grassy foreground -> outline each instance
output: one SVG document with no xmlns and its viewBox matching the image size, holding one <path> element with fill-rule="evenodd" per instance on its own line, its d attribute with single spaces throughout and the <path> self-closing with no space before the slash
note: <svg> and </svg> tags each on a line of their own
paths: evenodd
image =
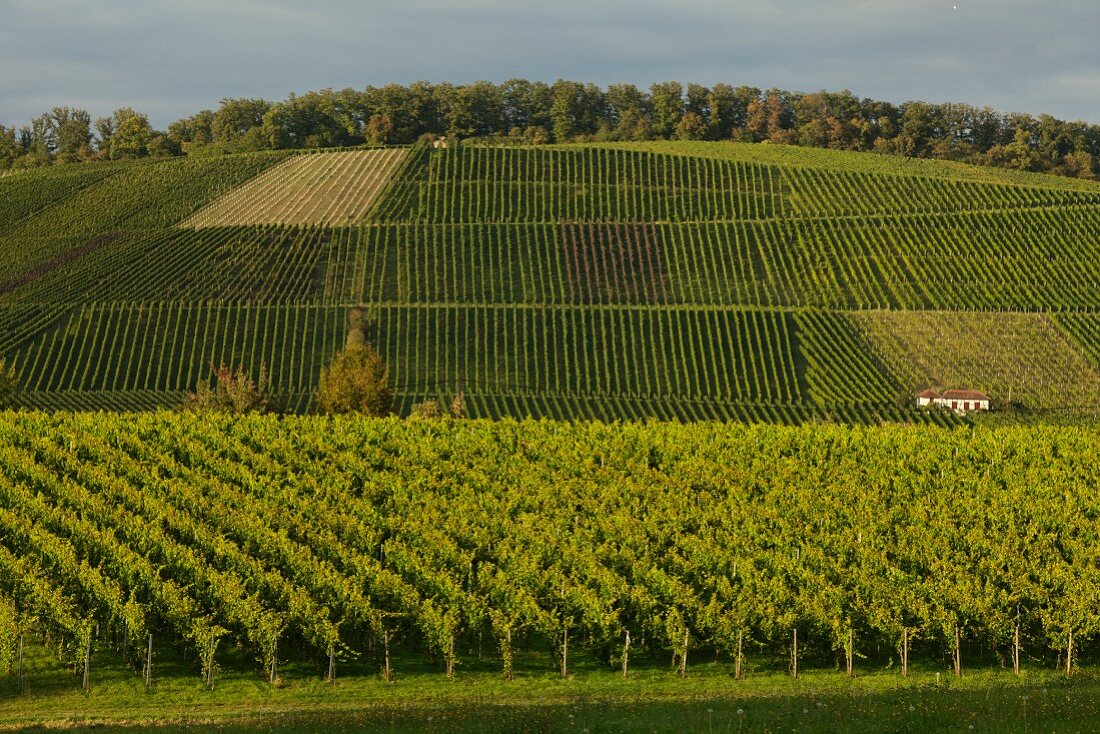
<svg viewBox="0 0 1100 734">
<path fill-rule="evenodd" d="M 451 681 L 425 667 L 399 674 L 395 683 L 386 683 L 362 665 L 332 686 L 321 681 L 312 664 L 287 664 L 278 686 L 269 685 L 244 662 L 229 655 L 213 690 L 204 689 L 191 668 L 177 657 L 157 662 L 160 670 L 152 691 L 146 691 L 135 672 L 106 655 L 94 666 L 90 693 L 82 693 L 78 679 L 40 648 L 33 648 L 27 664 L 27 693 L 19 696 L 13 676 L 0 676 L 0 731 L 93 727 L 102 730 L 176 731 L 182 728 L 223 731 L 536 732 L 1025 732 L 1080 732 L 1100 729 L 1100 678 L 1090 669 L 1069 678 L 1050 669 L 1031 668 L 1018 678 L 996 667 L 969 670 L 958 680 L 941 666 L 919 668 L 905 681 L 891 667 L 864 671 L 852 681 L 831 670 L 811 670 L 794 679 L 774 668 L 752 672 L 744 681 L 734 681 L 724 662 L 697 663 L 685 681 L 654 661 L 633 671 L 629 679 L 598 669 L 594 660 L 580 666 L 575 676 L 562 680 L 532 657 L 514 682 L 504 682 L 490 664 L 473 664 Z"/>
</svg>

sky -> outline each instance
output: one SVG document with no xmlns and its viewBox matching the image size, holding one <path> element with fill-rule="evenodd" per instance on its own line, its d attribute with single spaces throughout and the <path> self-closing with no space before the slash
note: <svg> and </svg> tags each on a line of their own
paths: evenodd
<svg viewBox="0 0 1100 734">
<path fill-rule="evenodd" d="M 1100 0 L 543 0 L 537 3 L 520 0 L 0 0 L 0 125 L 20 125 L 55 106 L 79 106 L 97 118 L 125 105 L 146 113 L 157 128 L 233 97 L 260 97 L 274 101 L 312 90 L 427 81 L 460 83 L 521 78 L 551 82 L 558 78 L 601 84 L 629 82 L 644 86 L 656 81 L 744 84 L 806 92 L 849 89 L 858 96 L 893 101 L 963 102 L 1007 112 L 1048 113 L 1063 119 L 1100 123 Z"/>
</svg>

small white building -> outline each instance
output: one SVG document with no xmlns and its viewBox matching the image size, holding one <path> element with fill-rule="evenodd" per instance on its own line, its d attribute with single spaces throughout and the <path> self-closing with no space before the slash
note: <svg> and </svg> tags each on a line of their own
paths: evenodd
<svg viewBox="0 0 1100 734">
<path fill-rule="evenodd" d="M 921 407 L 941 407 L 949 409 L 959 414 L 969 412 L 990 410 L 990 398 L 982 392 L 970 390 L 948 390 L 941 393 L 930 389 L 919 393 L 916 397 L 917 405 Z"/>
</svg>

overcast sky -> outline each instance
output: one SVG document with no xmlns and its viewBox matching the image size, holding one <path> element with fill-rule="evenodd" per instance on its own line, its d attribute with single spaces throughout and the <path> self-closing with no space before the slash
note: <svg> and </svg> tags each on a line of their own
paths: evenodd
<svg viewBox="0 0 1100 734">
<path fill-rule="evenodd" d="M 462 83 L 482 79 L 498 82 L 514 77 L 551 82 L 558 77 L 604 85 L 624 81 L 646 86 L 654 81 L 746 84 L 803 91 L 851 89 L 856 95 L 894 101 L 964 102 L 1100 124 L 1100 0 L 543 0 L 537 3 L 514 0 L 0 0 L 0 124 L 21 124 L 56 105 L 77 106 L 99 117 L 125 105 L 147 113 L 158 128 L 229 97 L 285 98 L 290 92 L 429 80 Z"/>
</svg>

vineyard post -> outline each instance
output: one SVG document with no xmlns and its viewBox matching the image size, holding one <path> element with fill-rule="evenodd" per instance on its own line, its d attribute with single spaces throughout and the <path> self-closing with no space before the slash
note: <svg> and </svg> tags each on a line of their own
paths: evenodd
<svg viewBox="0 0 1100 734">
<path fill-rule="evenodd" d="M 901 669 L 903 677 L 908 677 L 908 664 L 909 642 L 908 632 L 907 628 L 903 627 L 902 632 Z"/>
<path fill-rule="evenodd" d="M 955 625 L 954 644 L 954 652 L 953 656 L 954 668 L 954 672 L 957 677 L 961 677 L 961 635 L 959 626 Z"/>
<path fill-rule="evenodd" d="M 792 646 L 790 671 L 792 677 L 797 678 L 798 676 L 798 643 L 797 628 L 792 628 Z"/>
<path fill-rule="evenodd" d="M 390 651 L 390 636 L 388 630 L 383 630 L 384 652 L 384 666 L 383 677 L 386 682 L 393 682 L 393 677 L 391 668 Z"/>
<path fill-rule="evenodd" d="M 216 642 L 216 636 L 211 634 L 204 652 L 205 682 L 209 689 L 213 689 L 214 683 L 214 658 Z"/>
<path fill-rule="evenodd" d="M 567 622 L 563 627 L 562 650 L 560 672 L 560 677 L 564 678 L 568 677 L 568 646 L 569 630 Z"/>
<path fill-rule="evenodd" d="M 1068 634 L 1067 646 L 1065 662 L 1065 672 L 1067 676 L 1072 675 L 1073 642 L 1073 634 L 1071 630 Z"/>
<path fill-rule="evenodd" d="M 19 643 L 18 666 L 18 689 L 20 694 L 24 693 L 25 689 L 24 684 L 24 672 L 23 668 L 24 656 L 24 635 L 20 633 Z"/>
<path fill-rule="evenodd" d="M 509 624 L 506 634 L 505 642 L 502 651 L 504 674 L 504 678 L 509 681 L 514 680 L 512 662 L 512 632 L 511 627 Z"/>
<path fill-rule="evenodd" d="M 82 689 L 86 694 L 89 690 L 90 656 L 91 656 L 92 640 L 92 631 L 90 627 L 87 633 L 87 639 L 83 667 Z"/>
<path fill-rule="evenodd" d="M 269 672 L 269 683 L 276 684 L 278 672 L 277 671 L 278 641 L 278 636 L 273 641 L 272 655 Z"/>
<path fill-rule="evenodd" d="M 849 678 L 853 677 L 854 636 L 854 629 L 850 628 L 848 638 L 846 649 L 846 673 Z"/>
<path fill-rule="evenodd" d="M 151 632 L 148 635 L 147 651 L 145 664 L 144 679 L 144 685 L 147 690 L 151 687 L 152 671 L 153 636 Z"/>
<path fill-rule="evenodd" d="M 689 641 L 689 630 L 685 627 L 682 649 L 680 657 L 679 672 L 679 676 L 682 678 L 686 678 L 687 670 L 687 660 Z"/>
<path fill-rule="evenodd" d="M 1014 629 L 1013 661 L 1013 669 L 1015 677 L 1020 675 L 1020 650 L 1019 627 L 1019 623 L 1017 622 Z"/>
<path fill-rule="evenodd" d="M 452 632 L 449 639 L 449 644 L 446 659 L 446 676 L 449 681 L 454 679 L 455 664 L 457 658 L 455 650 L 455 634 Z"/>
<path fill-rule="evenodd" d="M 742 680 L 742 660 L 743 662 L 742 653 L 743 631 L 739 630 L 738 634 L 737 651 L 735 661 L 735 680 Z"/>
<path fill-rule="evenodd" d="M 622 662 L 622 676 L 624 679 L 628 677 L 628 657 L 630 646 L 630 634 L 629 630 L 626 630 L 625 635 L 625 639 L 623 647 Z"/>
</svg>

